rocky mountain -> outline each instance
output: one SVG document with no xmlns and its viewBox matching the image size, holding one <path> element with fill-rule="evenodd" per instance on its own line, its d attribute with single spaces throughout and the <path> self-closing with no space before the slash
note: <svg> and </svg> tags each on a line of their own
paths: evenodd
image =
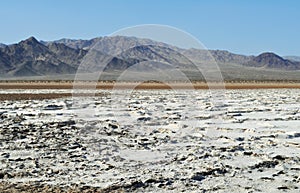
<svg viewBox="0 0 300 193">
<path fill-rule="evenodd" d="M 57 59 L 73 67 L 77 68 L 80 63 L 85 55 L 87 54 L 87 51 L 82 49 L 74 49 L 69 47 L 64 44 L 58 43 L 49 43 L 47 46 L 48 49 L 53 53 L 54 53 Z"/>
<path fill-rule="evenodd" d="M 118 57 L 125 59 L 130 58 L 134 59 L 138 59 L 140 61 L 153 61 L 163 63 L 172 64 L 175 66 L 173 67 L 182 68 L 190 68 L 194 65 L 193 64 L 188 58 L 181 53 L 172 49 L 167 47 L 163 47 L 156 45 L 137 45 L 139 46 L 132 47 L 118 55 Z"/>
<path fill-rule="evenodd" d="M 89 40 L 80 40 L 82 39 L 76 40 L 63 38 L 63 39 L 58 40 L 54 41 L 40 41 L 45 45 L 47 45 L 52 43 L 56 43 L 63 44 L 71 48 L 76 49 L 80 49 L 89 50 L 95 43 L 101 39 L 102 38 L 96 38 Z"/>
<path fill-rule="evenodd" d="M 0 43 L 0 48 L 2 48 L 6 46 L 5 44 Z"/>
<path fill-rule="evenodd" d="M 190 59 L 194 61 L 195 62 L 215 61 L 219 63 L 226 63 L 243 64 L 251 60 L 254 56 L 248 56 L 235 54 L 228 51 L 222 50 L 205 50 L 193 49 L 189 49 L 187 50 L 183 50 L 182 53 Z"/>
<path fill-rule="evenodd" d="M 194 62 L 205 62 L 214 60 L 218 63 L 228 63 L 239 64 L 252 67 L 255 66 L 287 70 L 300 69 L 299 65 L 297 63 L 291 64 L 297 60 L 291 58 L 292 63 L 288 64 L 283 64 L 285 63 L 277 59 L 278 64 L 273 63 L 273 59 L 271 58 L 277 54 L 269 55 L 271 60 L 264 60 L 261 62 L 267 62 L 259 65 L 255 60 L 255 56 L 248 56 L 236 54 L 230 52 L 225 50 L 211 50 L 187 49 L 183 49 L 170 45 L 161 42 L 157 42 L 149 39 L 142 39 L 134 37 L 116 36 L 110 37 L 102 37 L 96 38 L 89 40 L 78 40 L 62 39 L 54 42 L 58 43 L 62 43 L 70 47 L 78 49 L 83 49 L 88 50 L 92 48 L 111 55 L 119 55 L 117 54 L 125 55 L 124 51 L 127 53 L 131 51 L 136 52 L 137 49 L 142 48 L 140 46 L 144 47 L 147 46 L 152 46 L 164 48 L 164 51 L 159 50 L 158 53 L 163 54 L 169 49 L 170 49 L 185 56 Z M 151 48 L 147 50 L 151 52 Z M 169 56 L 171 60 L 174 58 Z M 131 55 L 130 57 L 136 57 Z"/>
<path fill-rule="evenodd" d="M 117 55 L 131 48 L 142 45 L 153 45 L 162 47 L 171 48 L 174 50 L 180 49 L 179 48 L 169 45 L 165 43 L 155 41 L 148 39 L 138 38 L 134 37 L 118 36 L 112 36 L 110 37 L 102 37 L 94 38 L 90 40 L 82 40 L 62 39 L 51 42 L 43 42 L 44 44 L 55 43 L 60 43 L 64 44 L 69 47 L 76 49 L 82 49 L 87 50 L 94 49 L 107 54 L 112 55 Z"/>
<path fill-rule="evenodd" d="M 0 47 L 0 76 L 30 76 L 51 75 L 72 74 L 76 73 L 79 64 L 83 63 L 84 70 L 88 72 L 94 72 L 105 69 L 107 71 L 124 70 L 135 64 L 148 65 L 150 61 L 153 62 L 153 67 L 168 65 L 185 70 L 193 71 L 194 64 L 200 64 L 203 66 L 209 66 L 211 62 L 215 62 L 230 75 L 241 71 L 246 67 L 261 69 L 279 70 L 283 71 L 296 70 L 300 70 L 300 63 L 294 60 L 285 59 L 273 53 L 264 53 L 257 56 L 247 56 L 231 53 L 227 51 L 217 50 L 182 49 L 174 46 L 148 39 L 142 39 L 134 37 L 116 36 L 111 37 L 101 37 L 88 40 L 77 40 L 63 39 L 51 42 L 39 41 L 32 37 L 13 45 Z M 88 62 L 92 58 L 97 58 L 97 61 L 93 60 Z M 252 73 L 248 69 L 246 73 Z"/>
<path fill-rule="evenodd" d="M 291 70 L 296 70 L 300 69 L 300 62 L 292 61 L 285 59 L 273 53 L 267 52 L 265 53 L 263 53 L 255 57 L 251 58 L 251 60 L 247 61 L 244 65 L 256 67 L 273 68 Z"/>
<path fill-rule="evenodd" d="M 1 73 L 4 74 L 14 76 L 25 76 L 44 75 L 48 75 L 64 73 L 75 73 L 76 69 L 68 64 L 61 61 L 54 53 L 49 50 L 49 48 L 37 41 L 33 36 L 27 39 L 16 44 L 11 45 L 0 49 L 0 59 Z"/>
</svg>

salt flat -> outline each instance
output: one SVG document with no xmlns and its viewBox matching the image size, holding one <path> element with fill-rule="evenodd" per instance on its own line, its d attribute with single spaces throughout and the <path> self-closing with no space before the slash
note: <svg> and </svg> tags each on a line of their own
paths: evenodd
<svg viewBox="0 0 300 193">
<path fill-rule="evenodd" d="M 105 92 L 100 96 L 36 100 L 2 101 L 0 108 L 0 172 L 1 190 L 12 190 L 16 188 L 52 187 L 61 188 L 60 191 L 71 189 L 75 191 L 91 190 L 107 192 L 184 192 L 299 192 L 300 186 L 300 89 L 266 89 L 234 90 L 221 91 L 199 90 L 135 90 L 131 92 L 124 90 L 97 90 L 97 93 Z M 18 92 L 29 93 L 54 93 L 48 90 L 9 90 L 0 90 L 1 94 Z M 58 93 L 66 93 L 66 90 L 59 90 Z"/>
</svg>

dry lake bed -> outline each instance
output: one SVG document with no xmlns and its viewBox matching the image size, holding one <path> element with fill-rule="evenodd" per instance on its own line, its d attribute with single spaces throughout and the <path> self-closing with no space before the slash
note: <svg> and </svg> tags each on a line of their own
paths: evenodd
<svg viewBox="0 0 300 193">
<path fill-rule="evenodd" d="M 47 89 L 33 90 L 9 89 L 0 90 L 0 94 L 46 94 L 60 93 L 62 98 L 50 98 L 18 100 L 5 98 L 1 101 L 0 112 L 0 192 L 141 192 L 284 192 L 300 192 L 300 89 L 252 89 L 216 91 L 202 90 L 135 90 L 129 94 L 126 90 L 97 90 L 96 96 L 92 97 L 81 96 L 72 98 L 69 90 L 59 89 L 53 90 Z"/>
</svg>

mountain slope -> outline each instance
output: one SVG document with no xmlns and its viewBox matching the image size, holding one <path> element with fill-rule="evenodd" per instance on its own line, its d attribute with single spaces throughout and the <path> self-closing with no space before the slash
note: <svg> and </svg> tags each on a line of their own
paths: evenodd
<svg viewBox="0 0 300 193">
<path fill-rule="evenodd" d="M 133 55 L 133 49 L 138 49 L 138 46 L 149 46 L 160 47 L 164 48 L 164 51 L 157 51 L 160 53 L 164 53 L 170 49 L 185 56 L 190 60 L 197 63 L 209 62 L 226 63 L 238 64 L 252 67 L 256 66 L 268 68 L 273 68 L 285 70 L 289 70 L 300 69 L 299 64 L 296 63 L 292 64 L 295 61 L 289 61 L 292 62 L 288 64 L 277 60 L 278 64 L 272 63 L 272 58 L 276 54 L 267 56 L 271 58 L 263 60 L 260 64 L 254 61 L 255 56 L 249 56 L 234 54 L 224 50 L 210 50 L 188 49 L 184 49 L 180 48 L 160 42 L 158 42 L 148 39 L 144 39 L 133 37 L 115 36 L 110 37 L 102 37 L 96 38 L 89 40 L 75 40 L 63 39 L 53 42 L 63 43 L 67 46 L 74 48 L 87 49 L 85 50 L 93 49 L 108 54 L 116 56 L 120 55 L 123 59 L 125 54 L 131 53 L 130 58 L 139 58 L 140 53 L 137 54 L 137 56 Z M 146 53 L 151 55 L 151 49 L 148 49 L 149 53 Z M 173 57 L 168 57 L 172 60 L 173 60 Z M 261 63 L 265 62 L 264 64 Z"/>
<path fill-rule="evenodd" d="M 13 67 L 10 61 L 10 56 L 5 53 L 0 49 L 0 74 L 3 74 L 7 72 L 12 69 L 13 69 Z"/>
<path fill-rule="evenodd" d="M 2 48 L 6 46 L 5 44 L 0 43 L 0 48 Z"/>
<path fill-rule="evenodd" d="M 34 37 L 31 37 L 17 44 L 15 44 L 1 48 L 0 53 L 0 60 L 5 64 L 6 68 L 2 68 L 1 71 L 2 73 L 6 73 L 12 76 L 22 76 L 45 75 L 57 74 L 70 73 L 75 73 L 77 69 L 59 60 L 56 55 L 52 52 L 44 45 L 38 42 Z"/>
<path fill-rule="evenodd" d="M 155 45 L 139 45 L 126 50 L 117 56 L 124 59 L 128 58 L 135 59 L 141 61 L 149 61 L 165 63 L 173 65 L 174 67 L 181 68 L 190 68 L 194 67 L 192 61 L 182 54 L 172 49 L 167 47 L 163 47 Z"/>
<path fill-rule="evenodd" d="M 240 64 L 250 60 L 253 56 L 247 56 L 230 53 L 230 52 L 222 50 L 205 50 L 193 49 L 189 49 L 187 50 L 183 50 L 182 53 L 190 59 L 195 62 L 208 62 L 227 63 L 231 63 Z"/>
<path fill-rule="evenodd" d="M 166 69 L 171 67 L 180 69 L 182 71 L 187 73 L 196 79 L 203 77 L 197 71 L 196 65 L 204 71 L 202 72 L 215 70 L 215 62 L 219 66 L 224 76 L 234 80 L 234 76 L 239 77 L 239 80 L 246 79 L 267 79 L 276 78 L 275 74 L 280 71 L 278 79 L 286 79 L 291 73 L 295 78 L 300 71 L 296 71 L 292 73 L 288 71 L 300 70 L 300 62 L 292 60 L 285 59 L 273 53 L 264 53 L 257 56 L 246 56 L 232 53 L 222 50 L 210 50 L 184 49 L 163 43 L 147 39 L 142 39 L 134 37 L 115 36 L 111 37 L 101 37 L 88 40 L 73 40 L 65 39 L 49 42 L 37 41 L 33 36 L 16 44 L 5 46 L 0 49 L 0 76 L 33 76 L 50 75 L 75 74 L 80 65 L 80 72 L 95 72 L 105 70 L 106 72 L 123 71 L 128 68 L 137 69 L 145 72 L 149 67 Z M 263 70 L 264 69 L 263 73 L 258 72 Z"/>
<path fill-rule="evenodd" d="M 265 53 L 263 53 L 253 58 L 249 61 L 243 64 L 245 65 L 255 67 L 273 68 L 291 70 L 296 70 L 300 69 L 300 63 L 298 62 L 291 61 L 283 58 L 273 53 L 267 52 Z"/>
<path fill-rule="evenodd" d="M 74 67 L 77 67 L 80 63 L 83 58 L 87 53 L 87 51 L 82 49 L 74 49 L 67 46 L 61 43 L 49 43 L 47 46 L 51 52 L 55 54 L 56 58 L 65 63 L 70 65 Z"/>
<path fill-rule="evenodd" d="M 142 45 L 152 45 L 175 49 L 177 49 L 176 47 L 160 42 L 154 41 L 154 40 L 139 38 L 134 37 L 118 36 L 112 36 L 108 37 L 102 37 L 94 38 L 90 40 L 79 40 L 63 39 L 55 41 L 52 41 L 55 43 L 62 43 L 69 47 L 76 49 L 83 49 L 87 50 L 94 49 L 101 52 L 111 55 L 117 55 L 131 48 Z M 45 42 L 46 45 L 50 43 L 52 42 L 50 42 Z"/>
<path fill-rule="evenodd" d="M 40 42 L 47 46 L 49 44 L 54 43 L 63 44 L 71 48 L 76 49 L 80 49 L 89 50 L 95 43 L 96 42 L 102 38 L 96 38 L 89 40 L 76 40 L 63 38 L 63 39 L 58 40 L 54 41 L 48 41 L 50 42 L 44 41 L 42 41 Z"/>
</svg>

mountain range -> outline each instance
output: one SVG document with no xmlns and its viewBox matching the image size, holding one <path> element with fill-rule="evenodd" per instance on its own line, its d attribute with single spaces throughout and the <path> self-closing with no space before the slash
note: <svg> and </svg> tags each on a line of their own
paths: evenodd
<svg viewBox="0 0 300 193">
<path fill-rule="evenodd" d="M 0 44 L 0 76 L 2 79 L 16 77 L 37 77 L 42 76 L 55 77 L 61 77 L 68 74 L 70 78 L 75 74 L 80 64 L 86 62 L 86 56 L 96 50 L 96 57 L 102 59 L 100 63 L 95 62 L 91 65 L 87 66 L 86 72 L 95 72 L 105 66 L 105 72 L 110 73 L 119 71 L 120 72 L 131 67 L 135 64 L 140 64 L 139 68 L 144 68 L 146 73 L 146 66 L 151 62 L 156 62 L 152 64 L 162 69 L 169 69 L 170 65 L 174 68 L 178 68 L 185 73 L 192 79 L 203 79 L 203 76 L 196 72 L 195 65 L 201 66 L 204 69 L 209 70 L 213 63 L 217 63 L 224 78 L 230 80 L 299 80 L 300 70 L 300 62 L 298 57 L 282 57 L 270 52 L 263 53 L 257 56 L 250 56 L 235 54 L 228 51 L 220 50 L 183 49 L 168 44 L 147 39 L 143 39 L 134 37 L 118 36 L 100 37 L 89 40 L 80 40 L 62 39 L 55 41 L 39 41 L 35 38 L 31 37 L 16 44 L 8 45 Z"/>
</svg>

